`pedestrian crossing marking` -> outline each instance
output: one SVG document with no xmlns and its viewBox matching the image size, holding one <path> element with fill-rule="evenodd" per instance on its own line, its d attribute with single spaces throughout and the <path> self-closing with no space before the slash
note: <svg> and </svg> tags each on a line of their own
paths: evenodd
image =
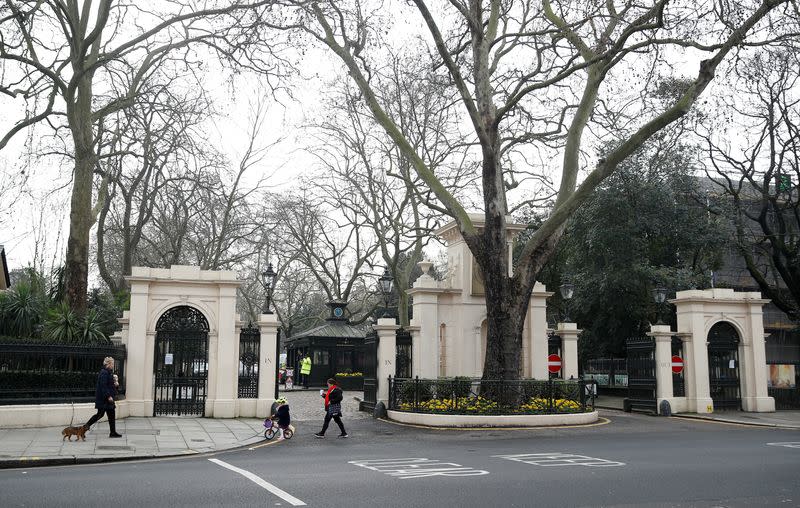
<svg viewBox="0 0 800 508">
<path fill-rule="evenodd" d="M 381 472 L 389 476 L 405 479 L 410 479 L 441 476 L 448 477 L 458 477 L 488 475 L 489 471 L 473 469 L 456 463 L 442 462 L 436 459 L 420 458 L 392 458 L 390 459 L 380 459 L 349 461 L 348 463 L 371 470 Z"/>
<path fill-rule="evenodd" d="M 549 453 L 517 454 L 507 455 L 494 455 L 493 457 L 535 465 L 546 467 L 581 466 L 596 467 L 613 467 L 627 465 L 623 462 L 620 462 L 580 455 L 558 452 L 551 452 Z"/>
</svg>

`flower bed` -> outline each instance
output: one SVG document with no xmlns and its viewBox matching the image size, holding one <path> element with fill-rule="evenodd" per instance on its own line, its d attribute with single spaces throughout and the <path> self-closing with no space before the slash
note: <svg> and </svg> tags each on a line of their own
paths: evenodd
<svg viewBox="0 0 800 508">
<path fill-rule="evenodd" d="M 541 381 L 533 380 L 499 381 L 473 380 L 466 378 L 432 380 L 413 379 L 393 379 L 390 385 L 390 410 L 421 413 L 463 415 L 520 415 L 580 413 L 593 411 L 593 401 L 586 394 L 584 381 Z"/>
<path fill-rule="evenodd" d="M 496 414 L 500 412 L 500 408 L 497 402 L 479 397 L 464 397 L 456 399 L 433 399 L 415 404 L 411 402 L 401 402 L 396 409 L 402 411 L 410 411 L 436 413 L 449 413 L 456 412 L 460 414 Z M 548 400 L 541 398 L 530 398 L 528 401 L 516 408 L 510 408 L 504 413 L 511 414 L 530 414 L 553 413 Z M 562 412 L 582 412 L 580 404 L 572 400 L 564 399 L 553 399 L 553 405 Z"/>
</svg>

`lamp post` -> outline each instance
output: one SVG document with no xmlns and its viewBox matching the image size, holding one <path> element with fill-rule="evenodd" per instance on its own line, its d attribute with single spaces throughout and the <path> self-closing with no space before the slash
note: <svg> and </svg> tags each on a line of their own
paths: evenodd
<svg viewBox="0 0 800 508">
<path fill-rule="evenodd" d="M 559 287 L 560 293 L 565 303 L 564 308 L 564 322 L 569 322 L 568 310 L 569 300 L 571 300 L 574 294 L 575 285 L 567 280 Z"/>
<path fill-rule="evenodd" d="M 262 313 L 265 314 L 270 314 L 274 313 L 270 309 L 270 303 L 272 299 L 272 294 L 276 283 L 277 273 L 273 269 L 273 265 L 269 263 L 266 271 L 262 272 L 262 279 L 266 292 L 265 304 Z"/>
<path fill-rule="evenodd" d="M 385 306 L 384 311 L 382 318 L 386 318 L 391 317 L 388 312 L 388 307 L 393 285 L 393 280 L 391 276 L 388 271 L 388 267 L 385 267 L 384 273 L 378 280 L 379 284 L 379 288 L 381 292 L 384 299 Z"/>
<path fill-rule="evenodd" d="M 661 311 L 667 295 L 668 290 L 665 288 L 660 286 L 653 289 L 652 293 L 654 301 L 657 305 L 657 311 L 656 309 L 657 317 L 657 321 L 656 325 L 664 325 L 664 324 L 661 318 L 662 314 Z"/>
</svg>

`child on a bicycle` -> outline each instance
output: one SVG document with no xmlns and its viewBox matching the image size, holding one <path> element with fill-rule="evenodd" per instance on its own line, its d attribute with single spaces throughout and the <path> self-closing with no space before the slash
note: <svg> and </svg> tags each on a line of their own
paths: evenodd
<svg viewBox="0 0 800 508">
<path fill-rule="evenodd" d="M 280 430 L 280 434 L 279 439 L 284 439 L 284 431 L 289 428 L 291 419 L 290 416 L 289 407 L 286 398 L 282 397 L 275 400 L 277 405 L 275 414 L 272 419 L 278 418 L 277 419 L 278 426 Z"/>
</svg>

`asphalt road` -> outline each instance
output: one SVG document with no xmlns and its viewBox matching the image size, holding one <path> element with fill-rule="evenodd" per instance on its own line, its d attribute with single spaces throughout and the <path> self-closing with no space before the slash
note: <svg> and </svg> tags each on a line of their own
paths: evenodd
<svg viewBox="0 0 800 508">
<path fill-rule="evenodd" d="M 368 420 L 349 422 L 350 439 L 337 439 L 332 431 L 324 441 L 313 438 L 318 422 L 295 422 L 298 434 L 291 440 L 254 448 L 186 458 L 0 471 L 0 506 L 115 507 L 281 506 L 304 505 L 323 507 L 414 507 L 655 506 L 800 506 L 800 431 L 750 427 L 674 418 L 663 418 L 607 412 L 610 423 L 588 427 L 513 431 L 486 430 L 450 431 L 421 429 Z M 796 447 L 770 443 L 795 443 Z"/>
</svg>

